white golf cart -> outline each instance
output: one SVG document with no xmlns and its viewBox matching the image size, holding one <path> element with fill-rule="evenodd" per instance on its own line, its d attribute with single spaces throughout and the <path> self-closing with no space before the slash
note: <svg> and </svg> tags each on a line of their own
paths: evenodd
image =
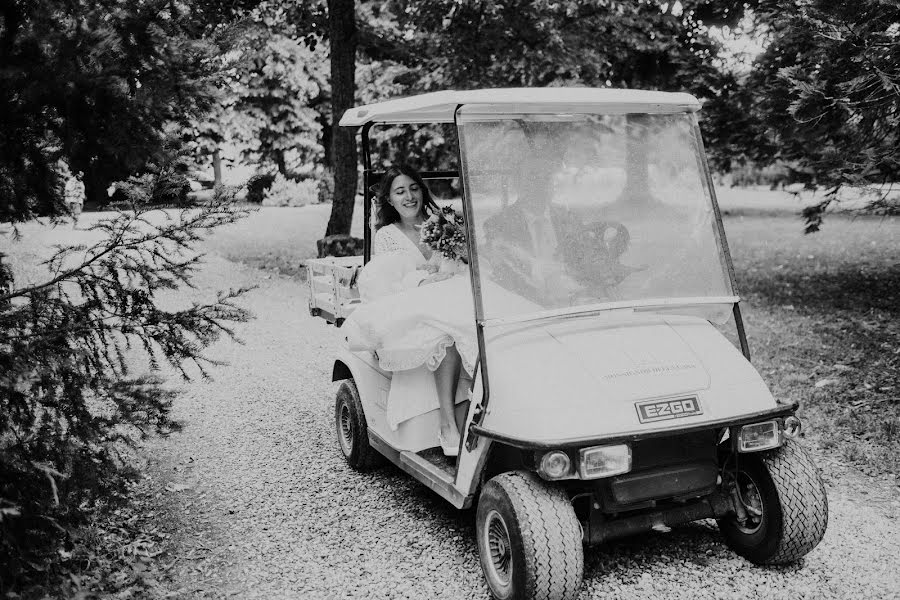
<svg viewBox="0 0 900 600">
<path fill-rule="evenodd" d="M 340 382 L 334 416 L 340 448 L 351 467 L 365 471 L 386 458 L 460 509 L 476 505 L 477 548 L 488 585 L 495 598 L 575 598 L 583 580 L 583 546 L 701 519 L 716 518 L 727 545 L 755 564 L 782 564 L 799 560 L 820 542 L 827 524 L 827 500 L 819 472 L 798 440 L 797 406 L 774 398 L 749 360 L 733 270 L 697 124 L 698 101 L 688 94 L 604 89 L 499 89 L 437 92 L 347 110 L 339 125 L 361 128 L 366 191 L 379 179 L 370 157 L 370 127 L 451 122 L 458 132 L 459 170 L 423 173 L 426 178 L 458 177 L 469 246 L 473 339 L 477 339 L 478 360 L 473 377 L 460 384 L 469 401 L 456 404 L 463 437 L 457 459 L 446 459 L 437 447 L 438 410 L 418 414 L 394 427 L 388 421 L 392 373 L 381 370 L 373 353 L 345 351 L 334 363 L 333 379 Z M 541 214 L 552 221 L 552 256 L 535 251 L 535 225 L 523 214 Z M 369 193 L 365 204 L 366 262 L 370 255 Z"/>
</svg>

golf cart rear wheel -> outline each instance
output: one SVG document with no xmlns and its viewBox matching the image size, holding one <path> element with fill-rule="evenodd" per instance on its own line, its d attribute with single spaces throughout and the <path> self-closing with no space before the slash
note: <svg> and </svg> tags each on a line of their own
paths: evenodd
<svg viewBox="0 0 900 600">
<path fill-rule="evenodd" d="M 793 563 L 806 555 L 821 541 L 826 529 L 828 518 L 828 506 L 824 486 L 817 468 L 805 450 L 794 440 L 787 440 L 782 447 L 765 453 L 739 455 L 734 481 L 740 493 L 739 497 L 747 512 L 747 519 L 741 523 L 734 517 L 719 519 L 719 526 L 727 544 L 737 553 L 754 563 L 772 565 Z"/>
<path fill-rule="evenodd" d="M 524 599 L 559 600 L 576 598 L 580 590 L 583 576 L 583 552 L 581 528 L 569 499 L 561 488 L 545 482 L 533 473 L 515 472 L 498 475 L 485 485 L 481 493 L 476 513 L 476 528 L 477 544 L 482 567 L 490 592 L 498 600 Z"/>
<path fill-rule="evenodd" d="M 335 424 L 339 447 L 348 464 L 354 469 L 360 471 L 370 470 L 381 464 L 381 456 L 369 443 L 366 420 L 355 383 L 351 378 L 342 382 L 336 395 L 335 406 Z"/>
</svg>

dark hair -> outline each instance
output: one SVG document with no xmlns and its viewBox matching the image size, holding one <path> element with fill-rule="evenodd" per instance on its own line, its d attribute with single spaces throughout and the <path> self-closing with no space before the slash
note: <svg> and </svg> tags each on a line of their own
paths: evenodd
<svg viewBox="0 0 900 600">
<path fill-rule="evenodd" d="M 439 208 L 432 198 L 430 191 L 421 175 L 415 169 L 403 164 L 392 166 L 386 170 L 379 183 L 376 199 L 375 229 L 400 221 L 400 216 L 390 201 L 389 197 L 392 184 L 395 178 L 401 175 L 406 175 L 419 185 L 423 195 L 422 208 L 426 215 L 430 212 L 437 212 Z"/>
</svg>

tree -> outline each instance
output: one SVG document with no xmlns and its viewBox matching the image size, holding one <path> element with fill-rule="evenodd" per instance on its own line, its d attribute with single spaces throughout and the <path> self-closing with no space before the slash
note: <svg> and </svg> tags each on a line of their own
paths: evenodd
<svg viewBox="0 0 900 600">
<path fill-rule="evenodd" d="M 359 2 L 359 50 L 364 73 L 377 73 L 378 87 L 402 95 L 442 89 L 465 89 L 489 87 L 578 85 L 690 91 L 708 101 L 711 116 L 730 112 L 732 96 L 721 93 L 728 83 L 711 59 L 719 52 L 719 45 L 709 34 L 709 25 L 735 24 L 746 8 L 743 2 L 692 0 L 679 4 L 668 2 L 611 3 L 601 0 L 586 2 L 534 2 L 530 0 L 474 0 L 463 2 L 448 0 L 396 0 L 389 2 Z M 452 166 L 457 160 L 452 136 L 439 129 L 378 133 L 373 136 L 382 154 L 387 141 L 402 150 L 403 158 L 416 164 L 421 159 L 433 168 Z M 728 132 L 728 123 L 721 118 L 704 120 L 702 128 Z M 378 97 L 365 97 L 361 101 L 377 101 Z"/>
<path fill-rule="evenodd" d="M 46 280 L 31 285 L 0 287 L 0 566 L 13 577 L 31 561 L 30 553 L 56 537 L 55 529 L 77 520 L 79 514 L 118 482 L 124 466 L 118 452 L 148 434 L 172 429 L 169 412 L 173 394 L 160 388 L 160 378 L 135 375 L 126 356 L 137 353 L 157 369 L 164 361 L 188 378 L 190 364 L 204 377 L 212 361 L 204 356 L 204 350 L 222 334 L 233 335 L 228 323 L 248 319 L 248 313 L 234 303 L 244 289 L 225 291 L 209 302 L 164 309 L 159 293 L 188 285 L 201 260 L 193 248 L 208 230 L 234 221 L 245 213 L 231 202 L 234 193 L 218 187 L 214 200 L 195 209 L 168 215 L 147 213 L 144 207 L 173 192 L 171 187 L 181 185 L 170 165 L 162 164 L 153 175 L 131 178 L 124 188 L 134 204 L 132 210 L 94 224 L 90 229 L 103 237 L 92 246 L 63 246 L 45 263 L 50 271 Z"/>
<path fill-rule="evenodd" d="M 207 26 L 191 20 L 189 1 L 153 0 L 3 2 L 0 11 L 0 221 L 23 222 L 41 214 L 62 215 L 59 159 L 84 172 L 89 196 L 100 202 L 110 180 L 126 179 L 120 188 L 133 202 L 132 210 L 90 228 L 104 239 L 91 246 L 62 246 L 46 264 L 51 271 L 45 281 L 16 287 L 8 256 L 0 267 L 0 564 L 5 584 L 25 566 L 42 540 L 55 539 L 124 474 L 118 450 L 147 433 L 172 428 L 168 413 L 172 395 L 161 388 L 155 378 L 140 378 L 130 371 L 126 354 L 141 350 L 153 367 L 167 362 L 187 376 L 192 363 L 204 376 L 210 363 L 203 350 L 222 334 L 231 335 L 230 323 L 250 316 L 234 302 L 245 290 L 230 290 L 204 303 L 166 309 L 159 293 L 189 285 L 201 258 L 192 249 L 206 231 L 244 215 L 231 201 L 234 194 L 220 187 L 210 203 L 165 219 L 146 213 L 147 207 L 179 197 L 185 183 L 180 154 L 167 146 L 167 131 L 201 117 L 216 96 L 215 45 L 205 37 Z M 198 0 L 197 7 L 220 15 L 233 9 Z"/>
<path fill-rule="evenodd" d="M 241 43 L 242 56 L 234 66 L 234 96 L 231 108 L 237 115 L 236 129 L 238 136 L 248 147 L 246 154 L 255 159 L 274 165 L 282 175 L 289 175 L 288 157 L 305 164 L 321 162 L 323 151 L 318 142 L 320 131 L 319 115 L 313 106 L 314 100 L 321 96 L 327 76 L 323 69 L 325 61 L 321 48 L 298 41 L 284 35 L 257 26 L 248 31 L 245 41 Z"/>
<path fill-rule="evenodd" d="M 328 0 L 328 14 L 331 72 L 332 122 L 335 126 L 345 111 L 354 106 L 356 55 L 356 21 L 354 0 Z M 332 158 L 334 169 L 334 194 L 332 211 L 326 231 L 326 236 L 336 234 L 349 234 L 351 225 L 357 186 L 357 154 L 355 132 L 347 128 L 335 127 L 332 131 Z"/>
<path fill-rule="evenodd" d="M 729 0 L 686 0 L 680 3 L 654 1 L 615 4 L 606 0 L 548 2 L 527 0 L 395 0 L 365 1 L 329 0 L 324 28 L 320 2 L 298 4 L 273 0 L 269 5 L 294 27 L 293 35 L 328 36 L 331 51 L 332 117 L 321 119 L 323 140 L 332 139 L 337 193 L 327 233 L 349 232 L 356 178 L 351 133 L 335 126 L 343 111 L 353 105 L 351 58 L 357 51 L 358 72 L 366 81 L 356 81 L 361 103 L 383 99 L 384 90 L 401 95 L 453 88 L 567 85 L 626 87 L 690 91 L 718 106 L 719 114 L 726 114 L 734 96 L 724 92 L 729 84 L 712 60 L 720 48 L 709 34 L 709 25 L 735 24 L 752 3 Z M 428 164 L 445 165 L 455 161 L 449 137 L 438 131 L 392 134 L 391 141 L 413 149 L 420 140 L 429 145 Z M 702 122 L 703 129 L 728 125 L 722 118 Z"/>
<path fill-rule="evenodd" d="M 0 219 L 27 218 L 36 213 L 60 212 L 56 160 L 65 159 L 74 171 L 83 171 L 88 202 L 104 204 L 109 184 L 138 172 L 162 148 L 164 124 L 171 123 L 186 127 L 210 108 L 218 84 L 212 59 L 219 49 L 210 39 L 203 38 L 190 18 L 190 3 L 165 0 L 74 0 L 67 2 L 36 0 L 29 2 L 4 2 L 0 17 L 0 127 L 5 132 L 0 141 Z"/>
<path fill-rule="evenodd" d="M 744 140 L 747 154 L 763 165 L 777 161 L 791 165 L 792 180 L 804 182 L 808 187 L 827 189 L 823 201 L 804 210 L 807 233 L 819 230 L 825 209 L 836 200 L 838 191 L 847 186 L 886 185 L 900 177 L 900 24 L 900 4 L 879 0 L 844 3 L 810 0 L 799 3 L 778 0 L 761 4 L 759 18 L 771 34 L 771 42 L 756 62 L 746 85 L 753 92 L 751 109 L 756 125 Z M 869 206 L 883 212 L 899 209 L 881 194 Z"/>
</svg>

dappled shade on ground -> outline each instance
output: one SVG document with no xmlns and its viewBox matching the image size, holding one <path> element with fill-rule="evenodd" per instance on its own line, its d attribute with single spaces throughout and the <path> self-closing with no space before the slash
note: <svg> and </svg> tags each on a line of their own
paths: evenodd
<svg viewBox="0 0 900 600">
<path fill-rule="evenodd" d="M 753 360 L 776 395 L 800 402 L 810 436 L 825 449 L 834 449 L 838 455 L 872 473 L 900 471 L 900 304 L 900 218 L 830 216 L 824 231 L 804 237 L 797 216 L 726 216 L 725 225 L 734 257 L 738 289 L 744 299 Z"/>
</svg>

